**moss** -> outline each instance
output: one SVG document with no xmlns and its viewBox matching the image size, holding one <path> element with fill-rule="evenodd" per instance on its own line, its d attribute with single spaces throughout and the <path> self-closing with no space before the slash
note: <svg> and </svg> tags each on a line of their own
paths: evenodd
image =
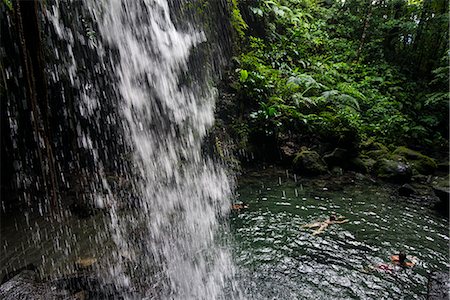
<svg viewBox="0 0 450 300">
<path fill-rule="evenodd" d="M 431 158 L 418 152 L 402 146 L 396 149 L 392 154 L 398 155 L 405 158 L 413 167 L 418 173 L 428 175 L 433 174 L 437 167 L 436 162 Z"/>
<path fill-rule="evenodd" d="M 245 31 L 247 30 L 248 26 L 244 20 L 243 19 L 239 9 L 238 6 L 237 0 L 231 0 L 231 8 L 232 12 L 231 17 L 231 23 L 234 30 L 241 39 L 245 37 Z"/>
<path fill-rule="evenodd" d="M 386 147 L 386 149 L 372 150 L 365 152 L 364 151 L 365 156 L 369 157 L 369 158 L 377 160 L 381 158 L 385 157 L 389 155 L 389 152 Z"/>
<path fill-rule="evenodd" d="M 303 150 L 297 154 L 293 161 L 293 166 L 295 172 L 307 175 L 316 175 L 323 174 L 327 172 L 327 168 L 325 164 L 318 153 L 314 151 L 307 150 Z"/>
<path fill-rule="evenodd" d="M 385 158 L 378 160 L 374 166 L 374 169 L 376 176 L 384 180 L 394 182 L 401 183 L 410 181 L 412 176 L 412 171 L 409 165 L 399 161 Z"/>
<path fill-rule="evenodd" d="M 363 142 L 360 146 L 361 150 L 366 152 L 370 151 L 374 151 L 381 150 L 385 152 L 389 152 L 388 148 L 384 145 L 381 143 L 376 141 L 372 138 L 368 139 L 368 140 Z"/>
</svg>

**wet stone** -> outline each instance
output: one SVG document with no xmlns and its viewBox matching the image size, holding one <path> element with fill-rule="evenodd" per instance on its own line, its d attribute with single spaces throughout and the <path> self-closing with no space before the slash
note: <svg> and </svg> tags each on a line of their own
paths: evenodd
<svg viewBox="0 0 450 300">
<path fill-rule="evenodd" d="M 417 192 L 412 186 L 408 184 L 403 184 L 398 190 L 398 192 L 399 196 L 403 196 L 407 197 L 413 194 L 416 194 Z"/>
</svg>

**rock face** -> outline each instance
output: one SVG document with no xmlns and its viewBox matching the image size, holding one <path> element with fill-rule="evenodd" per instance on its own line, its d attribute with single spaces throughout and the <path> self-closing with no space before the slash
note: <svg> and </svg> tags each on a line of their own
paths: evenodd
<svg viewBox="0 0 450 300">
<path fill-rule="evenodd" d="M 409 165 L 399 161 L 386 159 L 379 159 L 374 166 L 375 175 L 381 179 L 392 182 L 401 183 L 410 182 L 412 175 L 412 170 Z"/>
<path fill-rule="evenodd" d="M 449 300 L 449 287 L 450 289 L 449 272 L 432 272 L 429 276 L 428 285 L 427 300 Z"/>
<path fill-rule="evenodd" d="M 437 165 L 435 161 L 431 158 L 418 152 L 405 147 L 398 147 L 392 154 L 397 155 L 404 157 L 418 173 L 422 174 L 427 175 L 433 174 L 436 169 L 437 169 Z"/>
<path fill-rule="evenodd" d="M 303 150 L 297 154 L 293 161 L 293 168 L 295 173 L 306 175 L 318 175 L 323 174 L 327 172 L 327 167 L 326 165 L 317 152 L 309 150 Z"/>
</svg>

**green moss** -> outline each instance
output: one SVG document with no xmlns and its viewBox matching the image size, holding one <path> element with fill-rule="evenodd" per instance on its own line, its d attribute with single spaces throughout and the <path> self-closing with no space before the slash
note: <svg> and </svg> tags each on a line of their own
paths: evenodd
<svg viewBox="0 0 450 300">
<path fill-rule="evenodd" d="M 373 159 L 377 160 L 381 158 L 385 157 L 389 155 L 387 148 L 386 149 L 372 150 L 364 152 L 365 155 L 370 158 Z"/>
<path fill-rule="evenodd" d="M 389 151 L 387 147 L 383 144 L 374 140 L 375 139 L 371 138 L 366 141 L 362 142 L 360 146 L 362 151 L 368 151 L 383 150 L 383 152 L 387 152 Z"/>
<path fill-rule="evenodd" d="M 413 167 L 418 173 L 427 175 L 432 173 L 436 170 L 437 166 L 436 162 L 431 158 L 418 152 L 402 146 L 396 149 L 392 154 L 398 155 L 405 158 Z"/>
<path fill-rule="evenodd" d="M 396 182 L 400 183 L 403 182 L 409 182 L 412 176 L 412 171 L 410 167 L 406 164 L 402 162 L 397 161 L 383 158 L 383 159 L 378 160 L 374 166 L 374 170 L 376 175 L 380 178 L 387 181 Z"/>
<path fill-rule="evenodd" d="M 307 150 L 303 150 L 297 154 L 293 161 L 294 172 L 295 171 L 302 174 L 309 175 L 316 175 L 323 174 L 327 172 L 327 168 L 325 164 L 318 153 L 314 151 Z"/>
<path fill-rule="evenodd" d="M 232 11 L 231 18 L 231 23 L 234 30 L 241 39 L 245 37 L 245 31 L 247 30 L 248 26 L 246 23 L 243 19 L 239 9 L 238 6 L 237 0 L 231 0 L 231 7 Z"/>
</svg>

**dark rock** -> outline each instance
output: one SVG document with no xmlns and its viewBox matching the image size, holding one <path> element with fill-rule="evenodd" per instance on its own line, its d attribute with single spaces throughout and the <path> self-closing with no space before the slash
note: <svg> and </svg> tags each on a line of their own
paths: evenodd
<svg viewBox="0 0 450 300">
<path fill-rule="evenodd" d="M 343 174 L 343 169 L 340 167 L 336 166 L 332 168 L 331 173 L 335 176 L 342 176 Z"/>
<path fill-rule="evenodd" d="M 436 169 L 437 169 L 437 165 L 435 161 L 431 158 L 418 152 L 405 147 L 399 147 L 392 153 L 403 157 L 410 163 L 412 167 L 418 171 L 418 173 L 426 175 L 433 174 Z"/>
<path fill-rule="evenodd" d="M 448 187 L 433 187 L 433 191 L 435 192 L 436 196 L 438 196 L 440 200 L 444 202 L 448 202 L 450 197 L 449 195 L 450 191 L 450 188 Z"/>
<path fill-rule="evenodd" d="M 417 192 L 412 186 L 408 184 L 403 184 L 398 190 L 398 192 L 399 196 L 403 196 L 407 197 L 413 194 L 417 194 Z"/>
<path fill-rule="evenodd" d="M 343 167 L 346 163 L 349 158 L 348 155 L 348 151 L 345 149 L 340 148 L 336 148 L 330 153 L 326 154 L 323 156 L 323 160 L 327 163 L 328 166 L 339 166 Z"/>
<path fill-rule="evenodd" d="M 428 278 L 428 282 L 427 289 L 428 289 L 427 296 L 427 300 L 449 300 L 449 291 L 450 287 L 449 272 L 431 272 Z"/>
<path fill-rule="evenodd" d="M 368 172 L 372 171 L 374 166 L 376 162 L 377 161 L 373 159 L 368 157 L 361 157 L 361 159 L 363 163 L 366 167 L 368 171 Z"/>
<path fill-rule="evenodd" d="M 419 183 L 426 183 L 428 180 L 428 176 L 419 174 L 417 175 L 413 175 L 412 178 L 413 181 Z"/>
<path fill-rule="evenodd" d="M 326 165 L 320 157 L 320 156 L 317 152 L 309 150 L 304 150 L 299 152 L 294 159 L 293 164 L 293 168 L 296 173 L 307 175 L 318 175 L 326 173 L 327 169 Z"/>
<path fill-rule="evenodd" d="M 8 281 L 14 277 L 19 274 L 23 271 L 27 270 L 35 272 L 37 272 L 37 270 L 36 266 L 32 264 L 29 264 L 25 266 L 12 271 L 4 275 L 2 279 L 1 284 L 2 284 Z"/>
<path fill-rule="evenodd" d="M 436 204 L 435 208 L 440 212 L 448 217 L 449 213 L 450 193 L 450 189 L 449 176 L 446 176 L 448 177 L 438 179 L 433 186 L 433 190 L 436 196 L 439 198 L 440 202 Z"/>
<path fill-rule="evenodd" d="M 369 151 L 373 151 L 380 150 L 386 153 L 390 152 L 389 151 L 387 147 L 381 143 L 376 141 L 372 139 L 370 139 L 366 141 L 362 143 L 361 142 L 360 149 L 365 152 Z"/>
<path fill-rule="evenodd" d="M 437 171 L 445 173 L 447 173 L 447 175 L 450 170 L 450 166 L 448 161 L 446 162 L 442 162 L 437 165 Z"/>
<path fill-rule="evenodd" d="M 354 171 L 364 174 L 368 173 L 368 168 L 362 159 L 358 157 L 357 157 L 350 159 L 348 163 L 348 169 Z"/>
<path fill-rule="evenodd" d="M 412 170 L 409 165 L 399 161 L 386 159 L 378 160 L 374 166 L 374 170 L 377 177 L 384 180 L 392 182 L 401 183 L 410 182 L 412 175 Z"/>
<path fill-rule="evenodd" d="M 61 299 L 67 300 L 74 299 L 68 292 L 64 291 L 58 291 L 52 290 L 50 286 L 46 284 L 38 282 L 36 272 L 31 270 L 24 270 L 0 286 L 0 299 L 7 300 L 15 300 L 19 299 L 24 300 L 32 300 L 39 299 L 46 300 Z"/>
<path fill-rule="evenodd" d="M 386 150 L 371 150 L 363 153 L 368 157 L 372 159 L 377 160 L 381 158 L 387 157 L 389 154 L 390 153 Z"/>
<path fill-rule="evenodd" d="M 298 145 L 291 141 L 286 141 L 280 146 L 280 150 L 283 160 L 291 161 L 293 160 L 300 149 L 300 148 Z"/>
<path fill-rule="evenodd" d="M 79 291 L 83 291 L 87 299 L 123 299 L 122 295 L 128 294 L 128 292 L 118 289 L 114 284 L 110 283 L 106 283 L 98 278 L 94 276 L 86 275 L 74 275 L 59 279 L 51 282 L 52 290 L 64 290 L 76 295 Z"/>
</svg>

